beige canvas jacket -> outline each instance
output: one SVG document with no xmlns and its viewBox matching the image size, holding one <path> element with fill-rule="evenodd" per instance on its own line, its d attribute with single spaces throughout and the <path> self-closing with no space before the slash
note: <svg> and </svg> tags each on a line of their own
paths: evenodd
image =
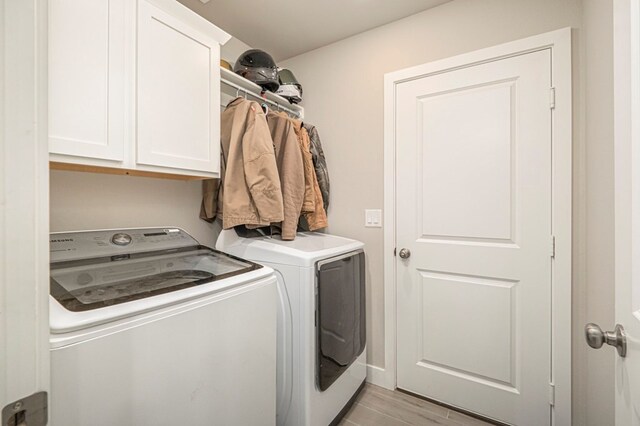
<svg viewBox="0 0 640 426">
<path fill-rule="evenodd" d="M 322 195 L 314 168 L 313 169 L 312 156 L 310 150 L 310 141 L 308 133 L 305 128 L 301 127 L 299 140 L 301 148 L 307 153 L 308 161 L 307 167 L 310 169 L 311 183 L 313 190 L 313 194 L 315 207 L 312 212 L 302 212 L 309 226 L 309 230 L 313 231 L 327 227 L 328 223 L 327 215 L 324 207 Z M 296 122 L 302 124 L 298 120 L 293 120 Z"/>
<path fill-rule="evenodd" d="M 307 223 L 309 230 L 313 231 L 327 227 L 328 223 L 326 212 L 324 208 L 322 196 L 313 164 L 312 155 L 310 151 L 310 140 L 309 135 L 302 122 L 298 120 L 292 119 L 282 112 L 270 112 L 267 117 L 271 127 L 272 120 L 279 119 L 281 123 L 288 122 L 292 125 L 300 152 L 302 160 L 304 192 L 302 207 L 297 211 L 296 222 L 301 214 L 304 217 Z M 283 171 L 281 167 L 280 159 L 278 164 L 282 180 Z M 276 137 L 272 132 L 277 152 L 277 146 Z M 286 207 L 285 208 L 285 217 L 287 216 Z M 283 240 L 284 238 L 284 230 L 283 228 Z"/>
<path fill-rule="evenodd" d="M 305 193 L 305 179 L 303 158 L 293 124 L 287 116 L 280 113 L 271 112 L 266 115 L 273 142 L 275 147 L 276 159 L 280 180 L 284 209 L 284 219 L 280 225 L 281 229 L 281 239 L 286 240 L 293 240 L 296 235 L 298 222 L 304 201 Z"/>
<path fill-rule="evenodd" d="M 314 172 L 311 153 L 309 147 L 304 145 L 304 141 L 301 133 L 302 129 L 302 123 L 298 120 L 294 120 L 287 117 L 287 120 L 292 123 L 296 138 L 302 154 L 304 173 L 304 182 L 305 186 L 303 207 L 302 208 L 302 213 L 311 213 L 315 211 L 315 196 L 313 186 L 313 176 Z"/>
<path fill-rule="evenodd" d="M 221 115 L 221 171 L 222 181 L 216 198 L 214 192 L 217 185 L 210 181 L 203 184 L 203 203 L 200 216 L 215 214 L 222 217 L 222 227 L 226 229 L 239 225 L 246 225 L 251 227 L 266 226 L 274 222 L 279 223 L 284 219 L 282 193 L 273 143 L 265 115 L 258 103 L 240 98 L 235 98 Z"/>
</svg>

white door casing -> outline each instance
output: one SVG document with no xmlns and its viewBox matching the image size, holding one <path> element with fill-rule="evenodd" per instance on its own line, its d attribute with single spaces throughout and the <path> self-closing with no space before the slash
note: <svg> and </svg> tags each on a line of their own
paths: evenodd
<svg viewBox="0 0 640 426">
<path fill-rule="evenodd" d="M 385 369 L 375 382 L 393 389 L 397 362 L 397 386 L 422 394 L 419 387 L 436 392 L 426 395 L 505 421 L 521 424 L 571 424 L 571 78 L 570 29 L 565 29 L 389 74 L 385 78 Z M 392 251 L 407 246 L 413 252 L 409 260 L 396 262 Z M 429 126 L 423 147 L 411 141 L 426 122 Z M 471 148 L 461 143 L 467 138 L 477 142 Z M 551 259 L 552 235 L 555 235 L 555 258 Z M 422 176 L 412 176 L 414 170 L 420 168 Z M 403 342 L 412 342 L 410 349 L 402 347 Z M 457 154 L 457 162 L 447 161 Z"/>
<path fill-rule="evenodd" d="M 616 0 L 614 4 L 614 94 L 615 196 L 615 321 L 624 327 L 627 340 L 627 357 L 622 358 L 611 348 L 606 346 L 599 350 L 606 350 L 616 357 L 616 374 L 615 417 L 617 426 L 640 426 L 640 232 L 640 105 L 640 3 L 636 0 Z M 603 328 L 612 329 L 614 324 L 600 324 Z"/>
<path fill-rule="evenodd" d="M 49 328 L 48 313 L 49 291 L 49 224 L 47 118 L 47 0 L 0 0 L 0 120 L 0 370 L 0 411 L 6 405 L 37 392 L 49 390 Z"/>
<path fill-rule="evenodd" d="M 220 41 L 208 36 L 146 0 L 138 0 L 137 63 L 137 164 L 164 166 L 219 174 L 219 104 L 220 100 L 219 59 Z"/>
</svg>

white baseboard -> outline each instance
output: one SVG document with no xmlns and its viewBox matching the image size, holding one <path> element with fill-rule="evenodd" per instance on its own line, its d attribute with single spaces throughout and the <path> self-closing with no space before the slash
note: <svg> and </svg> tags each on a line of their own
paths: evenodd
<svg viewBox="0 0 640 426">
<path fill-rule="evenodd" d="M 391 390 L 395 390 L 395 383 L 392 383 L 386 370 L 385 369 L 371 364 L 367 364 L 367 375 L 366 382 Z"/>
</svg>

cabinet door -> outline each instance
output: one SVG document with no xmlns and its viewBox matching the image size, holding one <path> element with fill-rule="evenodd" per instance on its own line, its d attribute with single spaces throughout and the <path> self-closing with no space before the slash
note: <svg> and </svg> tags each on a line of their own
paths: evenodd
<svg viewBox="0 0 640 426">
<path fill-rule="evenodd" d="M 49 0 L 49 149 L 51 153 L 110 160 L 122 161 L 124 150 L 124 17 L 126 0 Z"/>
<path fill-rule="evenodd" d="M 137 164 L 167 167 L 212 173 L 219 173 L 219 43 L 211 36 L 196 29 L 144 0 L 139 0 L 138 12 L 137 75 Z"/>
</svg>

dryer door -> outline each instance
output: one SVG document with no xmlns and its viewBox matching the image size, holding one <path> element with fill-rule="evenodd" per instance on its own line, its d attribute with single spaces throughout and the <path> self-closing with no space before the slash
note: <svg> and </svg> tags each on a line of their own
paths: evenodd
<svg viewBox="0 0 640 426">
<path fill-rule="evenodd" d="M 365 321 L 365 285 L 364 252 L 358 251 L 318 262 L 316 268 L 316 304 L 317 316 L 316 335 L 317 339 L 316 370 L 316 379 L 318 388 L 322 391 L 326 390 L 354 362 L 364 349 L 366 344 Z"/>
</svg>

